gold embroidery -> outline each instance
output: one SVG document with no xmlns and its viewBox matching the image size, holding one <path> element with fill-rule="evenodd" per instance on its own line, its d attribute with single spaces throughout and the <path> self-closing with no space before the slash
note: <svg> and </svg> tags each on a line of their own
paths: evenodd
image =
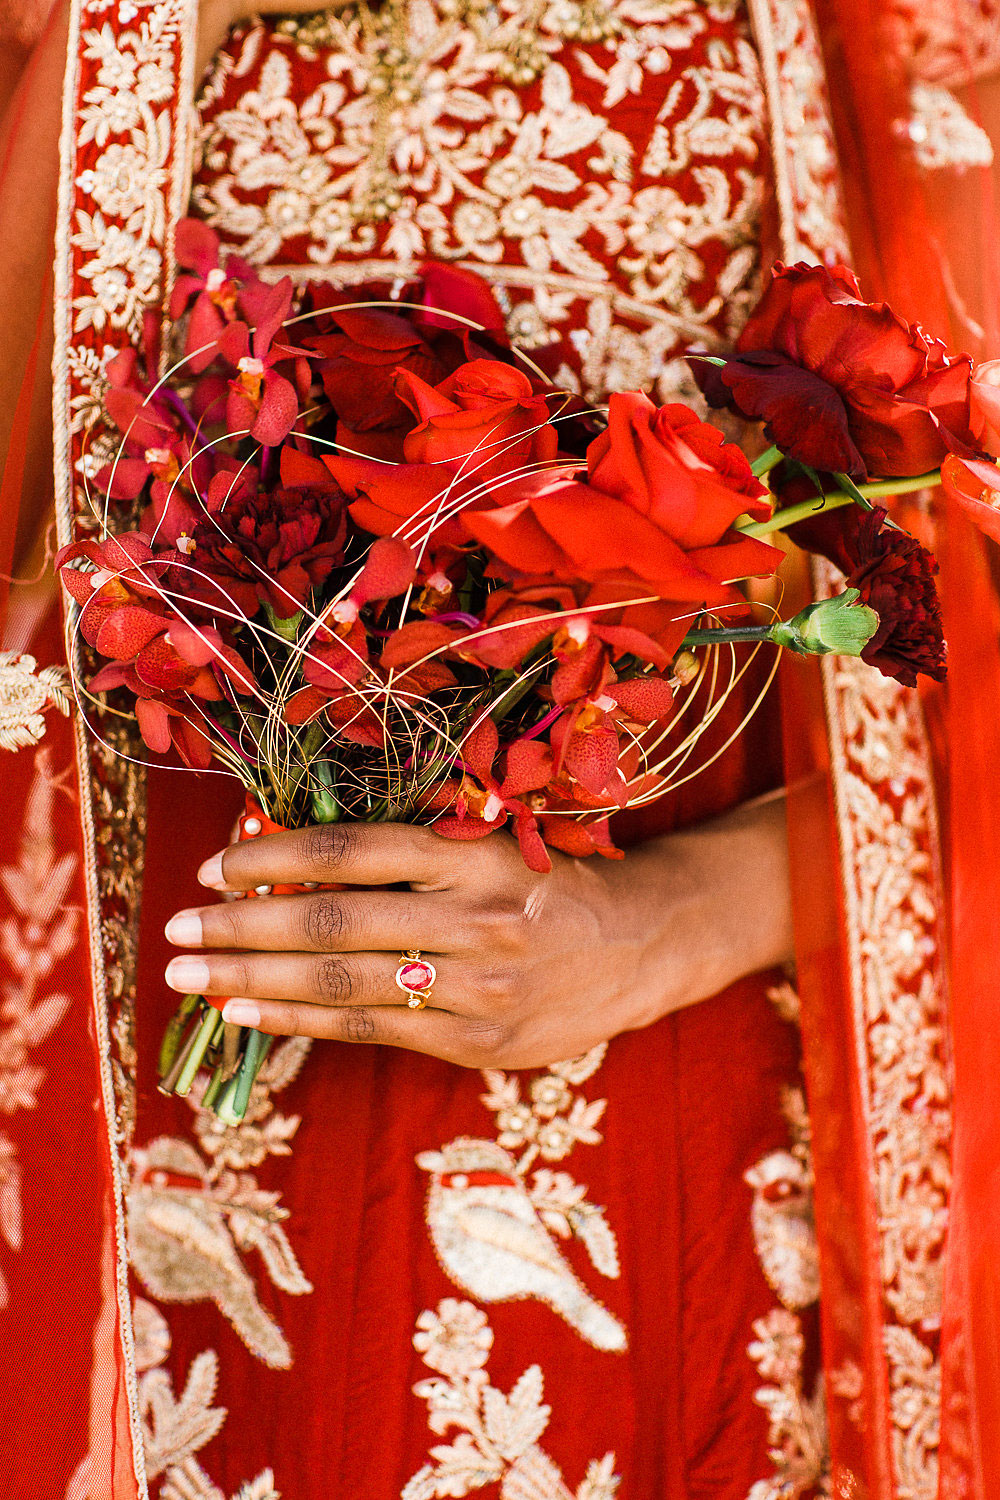
<svg viewBox="0 0 1000 1500">
<path fill-rule="evenodd" d="M 32 1049 L 44 1042 L 60 1024 L 71 1004 L 68 995 L 48 990 L 47 982 L 56 963 L 70 951 L 77 936 L 78 912 L 65 902 L 78 864 L 75 852 L 57 855 L 53 835 L 53 806 L 57 784 L 52 777 L 49 752 L 45 749 L 36 752 L 34 777 L 24 805 L 23 831 L 17 861 L 0 868 L 0 883 L 11 913 L 0 925 L 0 946 L 9 978 L 4 984 L 0 1009 L 0 1113 L 10 1116 L 20 1110 L 35 1109 L 46 1071 L 31 1059 Z M 21 1249 L 21 1167 L 16 1145 L 0 1131 L 0 1239 L 12 1252 Z M 0 1272 L 0 1308 L 8 1304 L 7 1284 Z"/>
<path fill-rule="evenodd" d="M 430 1500 L 444 1496 L 461 1496 L 499 1482 L 504 1496 L 535 1500 L 614 1500 L 619 1484 L 613 1452 L 589 1464 L 586 1476 L 575 1491 L 569 1490 L 558 1467 L 539 1445 L 552 1411 L 543 1401 L 543 1375 L 538 1365 L 529 1366 L 507 1395 L 489 1383 L 486 1367 L 494 1339 L 486 1315 L 471 1303 L 448 1298 L 439 1303 L 436 1310 L 421 1313 L 413 1341 L 425 1363 L 441 1377 L 419 1382 L 413 1390 L 429 1403 L 428 1422 L 433 1432 L 444 1435 L 451 1427 L 460 1430 L 455 1440 L 431 1449 L 432 1462 L 419 1470 L 403 1489 L 401 1500 Z"/>
<path fill-rule="evenodd" d="M 917 81 L 910 89 L 911 116 L 908 125 L 908 131 L 918 163 L 926 169 L 937 170 L 945 168 L 989 167 L 994 159 L 993 145 L 987 132 L 970 117 L 957 98 L 946 87 Z"/>
<path fill-rule="evenodd" d="M 849 250 L 840 196 L 836 151 L 828 104 L 825 71 L 810 0 L 747 0 L 759 47 L 770 121 L 776 186 L 781 220 L 783 254 L 788 261 L 849 261 Z"/>
<path fill-rule="evenodd" d="M 280 1193 L 262 1189 L 245 1166 L 260 1163 L 269 1154 L 286 1155 L 300 1118 L 276 1115 L 269 1095 L 294 1079 L 309 1047 L 293 1037 L 272 1051 L 255 1085 L 244 1123 L 227 1131 L 199 1107 L 197 1091 L 189 1097 L 198 1114 L 196 1125 L 201 1150 L 180 1137 L 160 1137 L 132 1152 L 133 1174 L 128 1196 L 131 1263 L 151 1293 L 162 1301 L 214 1301 L 255 1356 L 273 1368 L 289 1368 L 293 1353 L 280 1327 L 263 1307 L 242 1255 L 256 1249 L 273 1284 L 293 1296 L 312 1292 L 282 1225 L 290 1212 L 280 1204 Z"/>
<path fill-rule="evenodd" d="M 754 1398 L 768 1412 L 771 1455 L 777 1471 L 773 1478 L 759 1481 L 750 1489 L 748 1500 L 797 1500 L 801 1496 L 833 1496 L 828 1471 L 826 1419 L 821 1377 L 811 1398 L 803 1393 L 803 1359 L 805 1346 L 799 1319 L 788 1309 L 778 1308 L 753 1323 L 755 1338 L 748 1350 L 762 1378 L 770 1383 L 758 1389 Z"/>
<path fill-rule="evenodd" d="M 807 1307 L 818 1299 L 820 1291 L 818 1249 L 812 1211 L 812 1169 L 807 1139 L 796 1143 L 792 1150 L 775 1150 L 766 1155 L 744 1174 L 744 1179 L 754 1190 L 751 1218 L 756 1249 L 767 1280 L 785 1307 L 795 1309 Z M 802 1118 L 806 1118 L 803 1096 L 797 1092 Z"/>
<path fill-rule="evenodd" d="M 15 750 L 37 744 L 45 734 L 44 709 L 54 707 L 65 716 L 69 713 L 68 681 L 65 668 L 52 666 L 38 670 L 36 659 L 32 655 L 0 652 L 0 749 Z"/>
<path fill-rule="evenodd" d="M 531 1080 L 524 1099 L 520 1077 L 489 1069 L 484 1074 L 489 1090 L 482 1100 L 496 1116 L 498 1140 L 458 1138 L 439 1150 L 420 1153 L 416 1162 L 431 1174 L 426 1217 L 437 1257 L 452 1281 L 484 1302 L 534 1297 L 547 1303 L 594 1347 L 621 1352 L 628 1344 L 625 1329 L 587 1290 L 566 1261 L 552 1236 L 580 1239 L 595 1269 L 611 1279 L 620 1275 L 616 1238 L 601 1207 L 587 1201 L 586 1192 L 567 1172 L 541 1168 L 527 1175 L 536 1160 L 561 1161 L 581 1142 L 595 1144 L 602 1139 L 596 1128 L 607 1101 L 589 1101 L 572 1091 L 598 1070 L 607 1049 L 604 1043 L 581 1058 L 555 1065 Z"/>
<path fill-rule="evenodd" d="M 212 1349 L 201 1352 L 192 1362 L 183 1391 L 175 1395 L 170 1374 L 162 1367 L 170 1354 L 171 1339 L 168 1324 L 156 1308 L 143 1298 L 137 1298 L 133 1307 L 136 1367 L 139 1374 L 139 1394 L 148 1479 L 163 1476 L 158 1500 L 226 1500 L 194 1456 L 218 1433 L 226 1418 L 226 1409 L 212 1406 L 218 1375 L 218 1357 Z M 270 1468 L 240 1487 L 231 1500 L 280 1500 Z"/>
<path fill-rule="evenodd" d="M 751 1213 L 755 1243 L 764 1273 L 782 1305 L 753 1323 L 755 1338 L 747 1350 L 766 1384 L 757 1390 L 754 1400 L 768 1412 L 768 1439 L 775 1475 L 753 1485 L 747 1500 L 793 1500 L 808 1495 L 812 1500 L 835 1493 L 830 1486 L 828 1442 L 822 1376 L 818 1374 L 812 1396 L 804 1394 L 804 1343 L 801 1321 L 794 1312 L 816 1303 L 820 1292 L 818 1251 L 812 1209 L 813 1172 L 810 1146 L 811 1130 L 804 1095 L 800 1088 L 785 1088 L 781 1104 L 791 1132 L 791 1149 L 768 1152 L 744 1177 L 755 1192 Z"/>
<path fill-rule="evenodd" d="M 757 293 L 762 99 L 755 53 L 746 36 L 704 38 L 709 24 L 739 13 L 732 0 L 630 0 L 614 5 L 502 0 L 494 7 L 415 0 L 389 0 L 373 15 L 359 6 L 281 25 L 276 35 L 254 26 L 210 81 L 205 95 L 193 202 L 200 213 L 255 263 L 275 262 L 294 241 L 309 261 L 329 267 L 364 261 L 371 273 L 400 274 L 429 257 L 473 267 L 504 293 L 512 335 L 528 349 L 567 336 L 583 370 L 564 364 L 554 378 L 598 401 L 612 389 L 656 383 L 675 396 L 683 373 L 672 356 L 695 340 L 717 348 L 734 337 Z M 664 96 L 649 142 L 638 145 L 613 127 L 617 106 L 652 89 Z M 321 47 L 328 78 L 303 98 L 295 83 L 296 53 L 311 59 Z M 601 42 L 571 56 L 599 104 L 584 103 L 562 58 L 576 39 Z M 226 78 L 246 74 L 262 58 L 258 86 L 230 98 Z M 732 172 L 718 164 L 723 157 L 743 162 Z M 538 78 L 530 103 L 523 88 Z M 684 197 L 672 184 L 684 175 Z"/>
<path fill-rule="evenodd" d="M 935 858 L 937 832 L 929 749 L 918 696 L 856 661 L 830 659 L 823 667 L 833 739 L 835 778 L 847 904 L 852 996 L 856 1008 L 861 1084 L 869 1131 L 872 1180 L 880 1234 L 886 1346 L 892 1399 L 893 1445 L 899 1489 L 917 1500 L 936 1497 L 940 1378 L 935 1332 L 940 1322 L 943 1254 L 949 1185 L 950 1095 L 944 1026 L 946 1003 L 938 927 L 942 898 Z M 836 586 L 834 571 L 824 567 L 819 578 L 825 592 Z"/>
</svg>

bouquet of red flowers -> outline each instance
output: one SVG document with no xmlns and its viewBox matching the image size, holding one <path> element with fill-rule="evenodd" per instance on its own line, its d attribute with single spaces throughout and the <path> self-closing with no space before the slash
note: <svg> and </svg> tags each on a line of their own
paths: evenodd
<svg viewBox="0 0 1000 1500">
<path fill-rule="evenodd" d="M 781 268 L 728 362 L 693 356 L 708 400 L 763 423 L 773 445 L 754 463 L 686 405 L 655 406 L 643 393 L 615 393 L 602 414 L 553 386 L 508 343 L 491 290 L 470 272 L 429 265 L 409 287 L 362 286 L 349 296 L 324 283 L 267 285 L 241 260 L 221 262 L 215 234 L 188 220 L 177 237 L 182 266 L 171 309 L 178 359 L 161 375 L 153 347 L 111 361 L 106 405 L 122 444 L 97 479 L 107 500 L 131 505 L 135 529 L 101 531 L 64 548 L 57 559 L 83 641 L 106 662 L 77 697 L 123 689 L 149 751 L 174 754 L 195 771 L 222 767 L 247 788 L 243 835 L 339 818 L 425 822 L 446 838 L 481 838 L 509 824 L 531 869 L 548 871 L 551 851 L 617 858 L 609 816 L 662 795 L 691 771 L 693 750 L 746 663 L 734 643 L 859 654 L 905 681 L 943 673 L 944 652 L 929 553 L 889 522 L 872 497 L 929 483 L 942 460 L 994 474 L 970 402 L 971 365 L 861 298 L 848 272 Z M 168 1032 L 161 1057 L 162 1087 L 185 1094 L 207 1062 L 202 1102 L 230 1122 L 241 1120 L 270 1038 L 222 1023 L 222 1000 L 188 996 Z M 845 570 L 845 591 L 789 620 L 753 620 L 741 581 L 775 574 L 784 554 L 765 535 L 807 521 L 797 529 Z"/>
</svg>

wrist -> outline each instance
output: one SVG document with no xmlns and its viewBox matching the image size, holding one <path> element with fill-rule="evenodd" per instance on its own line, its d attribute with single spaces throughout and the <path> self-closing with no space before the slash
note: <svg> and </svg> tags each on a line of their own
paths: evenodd
<svg viewBox="0 0 1000 1500">
<path fill-rule="evenodd" d="M 707 999 L 747 975 L 783 965 L 794 957 L 784 791 L 739 807 L 715 820 L 656 839 L 629 854 L 622 868 L 628 872 L 625 899 L 634 902 L 636 889 L 646 895 L 638 918 L 644 927 L 643 973 L 652 981 L 640 988 L 649 992 L 646 1006 L 651 1012 L 640 1026 L 684 1005 Z"/>
</svg>

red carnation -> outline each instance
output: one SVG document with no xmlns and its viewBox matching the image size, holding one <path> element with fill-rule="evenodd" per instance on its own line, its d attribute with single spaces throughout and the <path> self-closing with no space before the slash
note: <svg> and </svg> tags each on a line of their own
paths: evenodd
<svg viewBox="0 0 1000 1500">
<path fill-rule="evenodd" d="M 770 286 L 738 339 L 735 354 L 721 369 L 696 361 L 696 372 L 712 405 L 726 405 L 751 420 L 764 421 L 767 437 L 789 456 L 818 470 L 847 474 L 860 482 L 872 474 L 887 477 L 919 475 L 937 468 L 949 451 L 973 452 L 969 399 L 970 358 L 950 355 L 944 345 L 898 318 L 885 303 L 865 303 L 853 274 L 844 267 L 827 268 L 802 264 L 777 268 Z"/>
<path fill-rule="evenodd" d="M 185 564 L 174 569 L 177 590 L 215 610 L 235 609 L 250 618 L 262 604 L 269 604 L 279 618 L 290 618 L 305 602 L 311 589 L 321 584 L 342 560 L 346 529 L 346 500 L 342 491 L 332 483 L 324 487 L 282 488 L 269 493 L 262 491 L 237 498 L 195 526 Z"/>
<path fill-rule="evenodd" d="M 795 526 L 795 540 L 826 557 L 846 574 L 846 587 L 859 589 L 862 603 L 870 606 L 879 616 L 879 628 L 861 653 L 863 661 L 908 686 L 915 686 L 917 672 L 941 681 L 946 676 L 946 652 L 939 600 L 934 579 L 939 569 L 936 560 L 916 539 L 894 527 L 882 527 L 887 513 L 882 507 L 867 513 L 854 508 L 830 512 Z"/>
</svg>

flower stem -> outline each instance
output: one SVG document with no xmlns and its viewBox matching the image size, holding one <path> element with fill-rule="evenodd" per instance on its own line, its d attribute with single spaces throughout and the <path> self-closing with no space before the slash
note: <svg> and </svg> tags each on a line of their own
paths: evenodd
<svg viewBox="0 0 1000 1500">
<path fill-rule="evenodd" d="M 173 1091 L 176 1095 L 186 1096 L 189 1092 L 205 1054 L 223 1024 L 221 1012 L 210 1006 L 196 1033 L 193 1044 L 179 1075 Z"/>
<path fill-rule="evenodd" d="M 823 496 L 816 496 L 776 511 L 769 520 L 738 525 L 735 529 L 745 535 L 759 538 L 787 528 L 802 520 L 811 518 L 825 511 L 833 510 L 856 502 L 853 495 L 845 491 L 832 491 Z M 910 492 L 934 486 L 940 482 L 940 469 L 929 473 L 908 478 L 877 481 L 859 486 L 860 493 L 867 499 Z"/>
<path fill-rule="evenodd" d="M 750 467 L 755 477 L 759 478 L 769 472 L 782 460 L 784 456 L 781 450 L 776 445 L 772 445 L 755 459 Z"/>
<path fill-rule="evenodd" d="M 748 642 L 770 642 L 772 638 L 772 626 L 722 627 L 715 629 L 693 629 L 687 633 L 681 646 L 681 650 L 696 646 Z"/>
<path fill-rule="evenodd" d="M 235 1125 L 241 1123 L 245 1116 L 253 1085 L 273 1042 L 272 1036 L 251 1029 L 248 1033 L 243 1057 L 237 1072 L 223 1091 L 216 1104 L 216 1115 L 226 1124 Z"/>
</svg>

